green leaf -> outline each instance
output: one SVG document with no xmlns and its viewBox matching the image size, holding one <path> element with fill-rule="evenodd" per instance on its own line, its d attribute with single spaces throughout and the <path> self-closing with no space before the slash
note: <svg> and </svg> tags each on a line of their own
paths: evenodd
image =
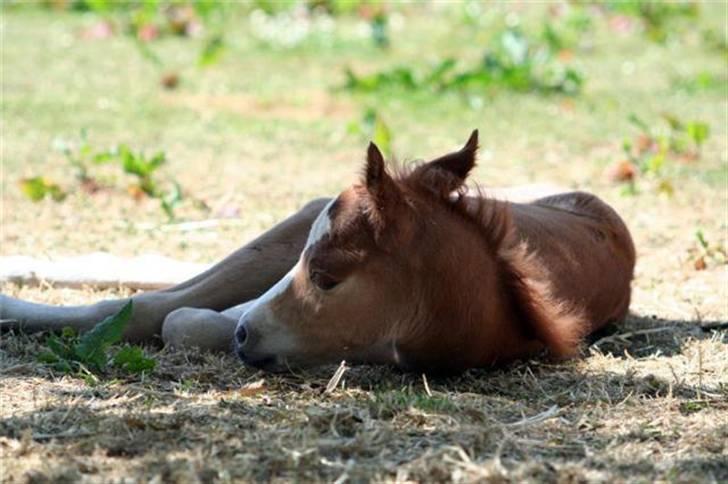
<svg viewBox="0 0 728 484">
<path fill-rule="evenodd" d="M 646 161 L 646 167 L 644 171 L 650 173 L 654 174 L 658 174 L 664 166 L 666 159 L 664 152 L 661 151 L 653 156 Z"/>
<path fill-rule="evenodd" d="M 198 58 L 198 65 L 201 67 L 207 67 L 217 62 L 223 53 L 225 48 L 224 38 L 220 35 L 216 35 L 209 38 L 206 42 Z"/>
<path fill-rule="evenodd" d="M 709 126 L 707 123 L 698 121 L 692 121 L 687 124 L 686 129 L 687 133 L 690 138 L 697 146 L 701 146 L 704 141 L 708 138 L 709 134 Z"/>
<path fill-rule="evenodd" d="M 157 152 L 151 159 L 148 164 L 149 164 L 150 168 L 151 171 L 155 170 L 165 163 L 166 163 L 166 154 L 163 152 Z"/>
<path fill-rule="evenodd" d="M 666 112 L 661 115 L 669 125 L 672 130 L 681 131 L 683 128 L 681 121 L 674 115 Z"/>
<path fill-rule="evenodd" d="M 165 213 L 168 217 L 170 221 L 174 220 L 175 218 L 174 210 L 178 204 L 182 201 L 183 197 L 181 187 L 176 181 L 172 181 L 173 185 L 171 190 L 168 193 L 161 197 L 161 207 Z"/>
<path fill-rule="evenodd" d="M 67 360 L 63 359 L 61 359 L 54 363 L 52 366 L 55 370 L 60 372 L 63 373 L 72 373 L 73 371 L 73 366 L 71 362 Z"/>
<path fill-rule="evenodd" d="M 92 157 L 92 161 L 97 164 L 101 164 L 106 163 L 113 160 L 116 156 L 115 152 L 109 151 L 106 151 L 97 153 Z"/>
<path fill-rule="evenodd" d="M 424 84 L 433 85 L 438 85 L 443 84 L 443 80 L 446 75 L 456 66 L 456 60 L 452 58 L 446 58 L 437 65 L 424 81 Z"/>
<path fill-rule="evenodd" d="M 123 169 L 126 173 L 131 174 L 143 179 L 147 179 L 162 165 L 166 162 L 166 156 L 164 152 L 158 152 L 150 159 L 146 159 L 143 153 L 134 153 L 127 145 L 119 145 L 116 150 L 118 156 L 121 162 Z"/>
<path fill-rule="evenodd" d="M 709 248 L 709 244 L 705 238 L 703 231 L 700 229 L 698 229 L 695 234 L 696 238 L 703 249 L 706 250 Z"/>
<path fill-rule="evenodd" d="M 661 193 L 670 196 L 674 196 L 675 189 L 673 185 L 669 180 L 665 179 L 661 179 L 657 185 L 657 189 L 658 193 Z"/>
<path fill-rule="evenodd" d="M 132 315 L 133 304 L 130 300 L 120 311 L 99 323 L 91 330 L 82 335 L 78 342 L 73 348 L 76 359 L 81 362 L 93 367 L 99 370 L 105 368 L 107 361 L 106 350 L 112 344 L 121 340 L 126 326 Z"/>
<path fill-rule="evenodd" d="M 34 177 L 20 180 L 20 188 L 23 194 L 35 202 L 42 200 L 47 196 L 49 196 L 55 201 L 60 202 L 66 197 L 66 193 L 55 183 L 43 177 Z"/>
<path fill-rule="evenodd" d="M 133 373 L 140 373 L 144 371 L 150 371 L 154 369 L 156 365 L 156 361 L 151 358 L 146 357 L 142 349 L 137 346 L 126 346 L 117 352 L 113 359 L 114 365 L 126 371 Z"/>
<path fill-rule="evenodd" d="M 58 363 L 59 359 L 58 355 L 51 351 L 45 350 L 38 354 L 37 360 L 43 363 L 49 364 L 53 364 Z"/>
<path fill-rule="evenodd" d="M 46 343 L 49 348 L 53 353 L 62 358 L 66 358 L 71 356 L 72 352 L 70 348 L 60 339 L 55 335 L 51 335 L 47 338 Z"/>
<path fill-rule="evenodd" d="M 391 144 L 392 136 L 389 128 L 381 118 L 379 115 L 375 118 L 372 141 L 380 147 L 386 155 L 391 155 Z"/>
</svg>

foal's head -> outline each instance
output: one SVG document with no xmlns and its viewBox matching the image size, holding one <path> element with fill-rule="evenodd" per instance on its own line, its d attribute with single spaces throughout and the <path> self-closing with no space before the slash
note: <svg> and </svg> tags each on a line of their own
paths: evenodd
<svg viewBox="0 0 728 484">
<path fill-rule="evenodd" d="M 313 223 L 306 245 L 297 264 L 283 279 L 260 298 L 240 320 L 236 333 L 236 350 L 245 362 L 265 369 L 276 370 L 346 360 L 350 361 L 392 363 L 407 369 L 457 370 L 479 363 L 477 354 L 483 330 L 477 323 L 484 317 L 482 304 L 496 290 L 493 251 L 488 250 L 487 241 L 497 244 L 504 235 L 501 223 L 490 223 L 490 229 L 469 216 L 461 193 L 465 179 L 475 163 L 477 136 L 476 130 L 462 149 L 395 176 L 388 173 L 381 153 L 375 144 L 369 145 L 363 179 L 330 202 Z M 494 212 L 491 222 L 499 216 Z"/>
</svg>

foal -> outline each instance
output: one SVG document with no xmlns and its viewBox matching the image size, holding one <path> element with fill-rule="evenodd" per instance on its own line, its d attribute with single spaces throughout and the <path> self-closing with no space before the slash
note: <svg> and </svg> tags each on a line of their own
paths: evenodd
<svg viewBox="0 0 728 484">
<path fill-rule="evenodd" d="M 343 192 L 326 206 L 315 221 L 296 267 L 242 315 L 235 334 L 237 354 L 247 363 L 269 369 L 302 366 L 341 360 L 393 363 L 406 369 L 448 373 L 510 360 L 546 349 L 556 357 L 574 355 L 582 338 L 603 325 L 623 318 L 628 310 L 635 253 L 628 230 L 613 210 L 592 195 L 578 192 L 542 199 L 529 204 L 515 204 L 464 195 L 464 181 L 475 164 L 477 130 L 462 150 L 393 176 L 387 172 L 381 152 L 370 143 L 363 182 Z"/>
<path fill-rule="evenodd" d="M 164 341 L 177 346 L 194 345 L 209 349 L 229 349 L 232 339 L 240 359 L 253 366 L 274 370 L 348 360 L 369 363 L 391 363 L 405 369 L 446 373 L 503 362 L 545 350 L 558 358 L 576 354 L 582 337 L 610 322 L 622 319 L 628 310 L 635 252 L 628 230 L 615 212 L 595 196 L 577 191 L 521 204 L 465 195 L 464 181 L 475 165 L 477 130 L 461 150 L 391 176 L 376 145 L 369 146 L 363 180 L 334 199 L 317 200 L 196 278 L 169 289 L 134 296 L 134 314 L 125 335 L 130 340 L 143 341 L 161 335 Z M 124 304 L 124 300 L 106 301 L 90 306 L 60 308 L 34 304 L 0 296 L 0 318 L 29 330 L 57 329 L 69 325 L 83 331 Z"/>
</svg>

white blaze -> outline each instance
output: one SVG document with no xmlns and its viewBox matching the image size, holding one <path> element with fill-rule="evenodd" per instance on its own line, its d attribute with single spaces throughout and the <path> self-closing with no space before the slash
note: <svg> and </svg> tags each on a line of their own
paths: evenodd
<svg viewBox="0 0 728 484">
<path fill-rule="evenodd" d="M 320 213 L 312 225 L 306 244 L 304 251 L 308 248 L 313 245 L 330 232 L 331 226 L 331 221 L 328 211 L 335 201 L 335 198 L 328 203 Z"/>
<path fill-rule="evenodd" d="M 331 221 L 328 213 L 335 200 L 331 200 L 319 214 L 311 227 L 306 244 L 296 265 L 280 280 L 254 302 L 245 314 L 256 310 L 263 307 L 278 296 L 286 291 L 292 282 L 296 273 L 301 265 L 301 260 L 306 249 L 313 245 L 324 237 L 331 230 Z"/>
</svg>

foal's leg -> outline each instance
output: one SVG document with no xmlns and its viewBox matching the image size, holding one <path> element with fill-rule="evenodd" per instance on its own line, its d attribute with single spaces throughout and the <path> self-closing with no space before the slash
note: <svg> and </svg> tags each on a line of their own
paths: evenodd
<svg viewBox="0 0 728 484">
<path fill-rule="evenodd" d="M 174 310 L 182 307 L 207 308 L 220 311 L 257 298 L 290 270 L 296 262 L 304 246 L 311 224 L 330 199 L 318 199 L 309 203 L 297 213 L 277 225 L 200 275 L 166 290 L 143 293 L 130 297 L 133 302 L 133 314 L 124 336 L 129 341 L 147 341 L 160 334 L 165 317 Z M 129 299 L 109 300 L 86 306 L 59 307 L 32 303 L 0 295 L 0 328 L 21 328 L 26 331 L 59 330 L 67 325 L 79 331 L 86 331 L 103 318 L 117 312 Z"/>
</svg>

